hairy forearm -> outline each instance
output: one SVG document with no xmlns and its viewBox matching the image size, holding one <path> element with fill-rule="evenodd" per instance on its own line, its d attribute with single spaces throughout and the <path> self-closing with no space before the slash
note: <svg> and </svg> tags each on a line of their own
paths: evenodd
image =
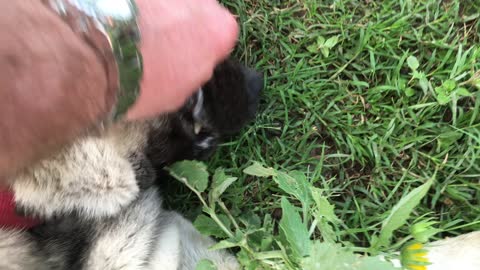
<svg viewBox="0 0 480 270">
<path fill-rule="evenodd" d="M 24 0 L 18 1 L 0 0 L 1 7 L 0 14 L 0 180 L 40 158 L 44 157 L 67 143 L 100 118 L 107 110 L 106 92 L 107 86 L 105 70 L 100 59 L 88 45 L 70 30 L 68 26 L 56 15 L 45 7 L 40 0 Z"/>
</svg>

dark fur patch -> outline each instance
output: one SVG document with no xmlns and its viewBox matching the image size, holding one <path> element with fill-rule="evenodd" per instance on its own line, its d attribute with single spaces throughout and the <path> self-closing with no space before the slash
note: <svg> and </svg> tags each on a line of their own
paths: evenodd
<svg viewBox="0 0 480 270">
<path fill-rule="evenodd" d="M 228 60 L 217 66 L 211 79 L 201 88 L 203 93 L 203 103 L 201 107 L 201 111 L 194 116 L 194 110 L 199 95 L 195 95 L 176 113 L 168 116 L 165 124 L 151 130 L 146 154 L 155 168 L 159 169 L 176 161 L 188 159 L 206 159 L 213 153 L 222 137 L 237 132 L 255 117 L 261 91 L 263 87 L 263 79 L 261 75 L 233 60 Z M 196 134 L 194 128 L 195 123 L 202 125 L 200 132 Z"/>
</svg>

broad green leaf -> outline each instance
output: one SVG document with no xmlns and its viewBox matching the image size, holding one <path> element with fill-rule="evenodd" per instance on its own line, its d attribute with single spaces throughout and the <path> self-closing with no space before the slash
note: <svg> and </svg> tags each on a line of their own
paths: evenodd
<svg viewBox="0 0 480 270">
<path fill-rule="evenodd" d="M 439 104 L 442 105 L 449 103 L 452 99 L 451 95 L 456 87 L 456 82 L 453 80 L 447 80 L 440 86 L 435 88 L 435 92 L 437 93 L 437 97 L 436 97 Z M 456 91 L 455 91 L 458 95 L 463 96 L 468 96 L 471 94 L 465 88 L 461 88 Z"/>
<path fill-rule="evenodd" d="M 216 270 L 217 268 L 212 261 L 205 259 L 203 259 L 199 261 L 196 267 L 196 270 Z"/>
<path fill-rule="evenodd" d="M 354 253 L 350 250 L 337 244 L 323 243 L 317 241 L 312 245 L 311 256 L 303 259 L 302 264 L 302 270 L 326 270 L 324 269 L 333 270 L 392 270 L 397 269 L 391 263 L 383 261 L 377 257 L 363 257 Z"/>
<path fill-rule="evenodd" d="M 283 211 L 279 226 L 293 253 L 298 259 L 308 255 L 310 250 L 310 244 L 309 233 L 305 224 L 302 222 L 299 214 L 294 207 L 285 197 L 282 197 L 281 202 L 281 206 Z"/>
<path fill-rule="evenodd" d="M 447 81 L 443 82 L 442 87 L 445 91 L 448 94 L 452 92 L 456 87 L 456 81 L 452 80 L 445 80 Z"/>
<path fill-rule="evenodd" d="M 308 51 L 312 53 L 317 53 L 319 48 L 318 47 L 315 43 L 314 45 L 309 45 L 307 48 Z"/>
<path fill-rule="evenodd" d="M 212 182 L 212 190 L 210 191 L 209 196 L 210 202 L 214 202 L 218 200 L 219 198 L 231 184 L 235 182 L 238 178 L 229 176 L 226 175 L 224 170 L 222 169 L 217 169 L 214 174 Z"/>
<path fill-rule="evenodd" d="M 476 80 L 472 83 L 479 91 L 480 89 L 480 79 L 478 79 Z"/>
<path fill-rule="evenodd" d="M 338 36 L 334 36 L 334 37 L 329 38 L 324 44 L 325 47 L 329 49 L 333 48 L 338 42 Z"/>
<path fill-rule="evenodd" d="M 276 176 L 273 177 L 274 180 L 283 191 L 287 193 L 296 197 L 305 207 L 309 207 L 310 205 L 311 192 L 310 191 L 311 186 L 309 182 L 308 182 L 304 173 L 297 171 L 293 171 L 287 174 L 287 173 L 279 171 Z"/>
<path fill-rule="evenodd" d="M 230 248 L 237 247 L 241 246 L 240 245 L 240 243 L 231 239 L 226 239 L 228 240 L 224 240 L 220 241 L 208 249 L 211 250 L 218 250 Z"/>
<path fill-rule="evenodd" d="M 465 88 L 461 87 L 456 90 L 456 94 L 459 96 L 471 96 L 471 93 Z"/>
<path fill-rule="evenodd" d="M 209 217 L 205 215 L 199 215 L 195 220 L 193 224 L 194 226 L 201 234 L 209 236 L 213 236 L 221 238 L 228 236 L 225 233 L 218 225 L 214 220 Z M 224 219 L 223 217 L 223 219 L 219 217 L 222 221 L 223 223 Z M 227 221 L 228 223 L 228 218 Z"/>
<path fill-rule="evenodd" d="M 363 257 L 358 265 L 354 265 L 351 269 L 364 270 L 400 270 L 400 268 L 395 267 L 392 263 L 388 262 L 385 261 L 378 257 Z"/>
<path fill-rule="evenodd" d="M 418 79 L 418 84 L 421 89 L 426 93 L 428 90 L 429 82 L 427 78 L 425 73 L 414 70 L 413 73 L 413 78 Z"/>
<path fill-rule="evenodd" d="M 267 235 L 261 240 L 260 249 L 260 250 L 264 251 L 271 250 L 274 239 L 272 235 Z"/>
<path fill-rule="evenodd" d="M 405 89 L 405 94 L 407 97 L 411 97 L 411 96 L 415 95 L 415 90 L 413 88 L 409 87 Z"/>
<path fill-rule="evenodd" d="M 272 168 L 267 168 L 263 167 L 260 163 L 256 162 L 255 161 L 252 165 L 243 170 L 244 173 L 249 175 L 261 177 L 267 177 L 276 175 L 278 173 Z"/>
<path fill-rule="evenodd" d="M 249 253 L 244 250 L 246 249 L 242 249 L 236 254 L 239 262 L 242 266 L 241 270 L 261 270 L 266 269 L 260 266 L 260 264 L 258 260 L 254 260 Z"/>
<path fill-rule="evenodd" d="M 325 38 L 323 36 L 319 36 L 317 39 L 317 46 L 320 47 L 324 46 L 325 42 Z"/>
<path fill-rule="evenodd" d="M 390 242 L 393 232 L 405 224 L 411 213 L 421 200 L 427 193 L 434 181 L 435 177 L 431 177 L 427 182 L 420 186 L 414 189 L 405 196 L 393 207 L 388 216 L 382 224 L 382 228 L 377 242 L 372 245 L 376 248 L 388 246 Z"/>
<path fill-rule="evenodd" d="M 437 87 L 434 88 L 435 92 L 435 93 L 440 94 L 440 93 L 445 94 L 446 94 L 446 93 L 445 89 L 441 86 Z"/>
<path fill-rule="evenodd" d="M 181 161 L 174 164 L 168 168 L 171 175 L 178 180 L 186 184 L 191 188 L 195 189 L 196 191 L 201 192 L 205 191 L 208 186 L 209 174 L 206 166 L 204 163 L 196 161 L 190 161 Z"/>
<path fill-rule="evenodd" d="M 451 145 L 457 142 L 464 134 L 460 132 L 454 131 L 443 131 L 445 132 L 440 132 L 440 133 L 437 139 L 438 145 L 437 149 L 439 150 L 439 151 L 448 149 Z"/>
<path fill-rule="evenodd" d="M 398 79 L 396 84 L 399 89 L 404 90 L 406 89 L 407 85 L 407 80 L 401 78 L 399 79 Z"/>
<path fill-rule="evenodd" d="M 337 236 L 333 228 L 329 223 L 330 222 L 336 224 L 340 222 L 340 221 L 337 217 L 334 212 L 334 205 L 330 204 L 327 198 L 322 195 L 322 191 L 319 189 L 314 187 L 311 192 L 316 205 L 314 214 L 317 220 L 318 220 L 317 227 L 321 234 L 323 238 L 326 242 L 332 243 L 336 242 Z"/>
<path fill-rule="evenodd" d="M 444 92 L 440 92 L 439 94 L 438 92 L 436 99 L 437 97 L 437 101 L 440 105 L 444 105 L 450 102 L 451 101 L 451 97 Z"/>
<path fill-rule="evenodd" d="M 421 89 L 425 92 L 428 91 L 429 82 L 425 75 L 422 71 L 423 76 L 424 74 L 424 76 L 419 79 L 419 85 Z"/>
<path fill-rule="evenodd" d="M 322 47 L 321 50 L 322 54 L 324 57 L 328 57 L 329 55 L 329 49 L 325 47 Z"/>
<path fill-rule="evenodd" d="M 243 213 L 242 214 L 239 218 L 239 219 L 247 228 L 251 227 L 252 228 L 257 228 L 262 227 L 262 222 L 259 216 L 251 209 Z"/>
<path fill-rule="evenodd" d="M 322 192 L 320 189 L 316 188 L 312 188 L 312 192 L 313 198 L 315 202 L 318 214 L 319 215 L 324 218 L 328 221 L 334 223 L 338 223 L 339 221 L 338 217 L 335 214 L 334 209 L 334 205 L 331 204 L 326 197 L 322 196 Z"/>
<path fill-rule="evenodd" d="M 345 269 L 355 261 L 354 255 L 351 253 L 345 251 L 341 246 L 336 244 L 322 243 L 316 240 L 312 246 L 310 256 L 302 260 L 302 269 L 305 270 L 338 270 Z"/>
<path fill-rule="evenodd" d="M 325 219 L 320 219 L 317 224 L 317 227 L 320 232 L 324 242 L 331 243 L 336 243 L 338 239 L 337 234 L 330 223 Z"/>
<path fill-rule="evenodd" d="M 418 59 L 414 56 L 409 56 L 407 59 L 407 65 L 408 65 L 410 69 L 414 71 L 418 69 L 419 65 Z"/>
<path fill-rule="evenodd" d="M 413 78 L 416 79 L 420 79 L 425 77 L 426 76 L 424 72 L 421 72 L 414 70 L 412 74 Z"/>
</svg>

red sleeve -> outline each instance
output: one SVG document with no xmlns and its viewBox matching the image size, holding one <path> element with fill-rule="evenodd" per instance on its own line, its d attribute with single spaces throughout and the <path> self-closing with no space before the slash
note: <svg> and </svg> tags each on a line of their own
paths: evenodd
<svg viewBox="0 0 480 270">
<path fill-rule="evenodd" d="M 0 229 L 5 228 L 15 228 L 19 229 L 30 228 L 36 225 L 40 222 L 32 218 L 21 217 L 16 214 L 14 201 L 13 194 L 7 190 L 0 189 Z"/>
</svg>

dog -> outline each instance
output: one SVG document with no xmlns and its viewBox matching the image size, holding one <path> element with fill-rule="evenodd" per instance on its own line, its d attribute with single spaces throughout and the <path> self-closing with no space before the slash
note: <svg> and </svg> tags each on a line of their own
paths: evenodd
<svg viewBox="0 0 480 270">
<path fill-rule="evenodd" d="M 80 138 L 54 156 L 43 160 L 18 174 L 11 182 L 18 211 L 26 215 L 38 217 L 46 222 L 30 231 L 0 230 L 0 269 L 36 269 L 86 269 L 90 270 L 127 269 L 194 269 L 200 260 L 207 259 L 223 270 L 239 269 L 238 263 L 233 256 L 222 250 L 209 251 L 215 241 L 200 234 L 193 225 L 179 214 L 162 208 L 162 198 L 155 183 L 158 174 L 164 166 L 186 159 L 204 159 L 211 155 L 222 138 L 237 132 L 254 118 L 263 86 L 263 77 L 257 72 L 229 59 L 217 66 L 211 79 L 176 112 L 163 115 L 151 120 L 116 124 L 108 128 L 100 135 L 89 135 Z"/>
</svg>

